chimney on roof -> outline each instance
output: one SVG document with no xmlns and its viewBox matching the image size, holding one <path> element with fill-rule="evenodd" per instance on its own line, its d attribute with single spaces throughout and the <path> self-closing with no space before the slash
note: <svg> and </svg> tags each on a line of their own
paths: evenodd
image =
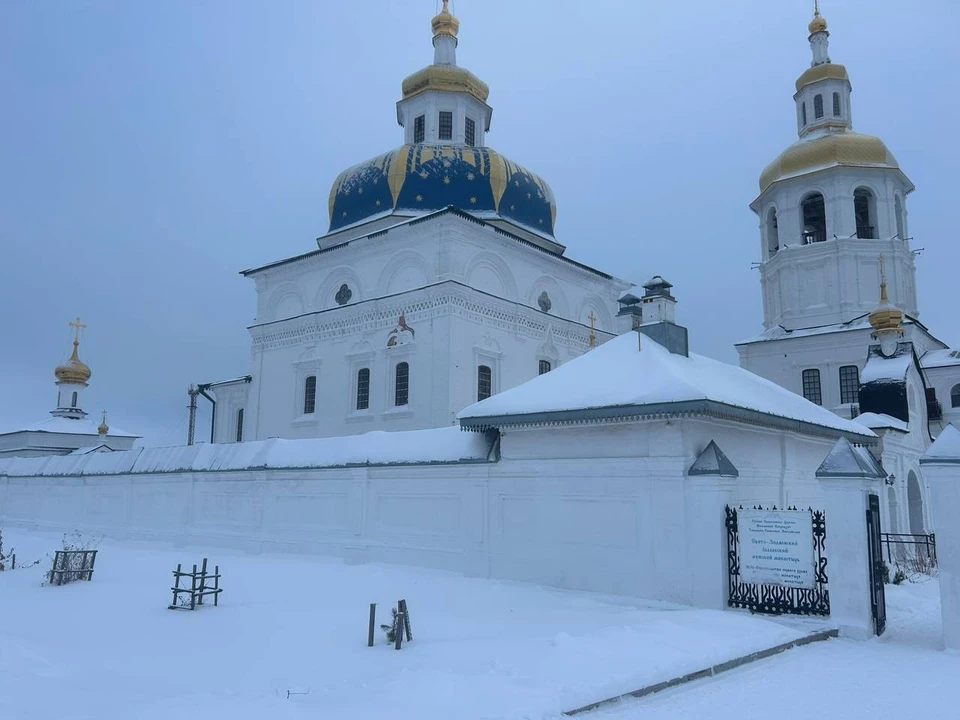
<svg viewBox="0 0 960 720">
<path fill-rule="evenodd" d="M 667 281 L 660 275 L 656 275 L 643 285 L 644 293 L 641 302 L 643 322 L 639 330 L 672 353 L 685 356 L 689 356 L 688 339 L 688 332 L 686 328 L 676 324 L 676 300 L 671 293 L 672 284 Z"/>
<path fill-rule="evenodd" d="M 617 315 L 617 321 L 619 334 L 624 334 L 628 332 L 639 330 L 642 320 L 641 299 L 629 293 L 621 297 L 618 301 L 620 308 Z"/>
</svg>

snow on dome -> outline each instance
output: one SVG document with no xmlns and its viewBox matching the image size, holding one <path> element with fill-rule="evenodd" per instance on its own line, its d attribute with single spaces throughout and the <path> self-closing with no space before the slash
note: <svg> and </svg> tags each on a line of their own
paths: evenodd
<svg viewBox="0 0 960 720">
<path fill-rule="evenodd" d="M 639 349 L 636 331 L 623 334 L 550 372 L 466 408 L 457 415 L 463 428 L 475 429 L 502 424 L 559 421 L 581 417 L 619 417 L 643 413 L 644 409 L 667 413 L 673 408 L 683 410 L 681 403 L 708 402 L 817 426 L 867 441 L 877 436 L 864 426 L 839 417 L 830 411 L 746 370 L 691 353 L 689 357 L 671 353 L 644 335 Z"/>
</svg>

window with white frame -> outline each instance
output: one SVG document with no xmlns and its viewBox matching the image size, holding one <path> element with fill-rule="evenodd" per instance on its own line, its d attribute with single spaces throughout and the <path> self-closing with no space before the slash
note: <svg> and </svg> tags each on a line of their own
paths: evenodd
<svg viewBox="0 0 960 720">
<path fill-rule="evenodd" d="M 439 111 L 439 140 L 451 140 L 453 136 L 453 111 Z"/>
<path fill-rule="evenodd" d="M 370 391 L 370 369 L 365 367 L 358 370 L 357 375 L 356 398 L 356 410 L 365 410 L 369 409 Z"/>
<path fill-rule="evenodd" d="M 303 414 L 306 415 L 314 414 L 316 409 L 316 393 L 317 379 L 315 375 L 307 376 L 304 382 L 303 405 Z"/>
<path fill-rule="evenodd" d="M 481 401 L 488 398 L 492 395 L 492 371 L 490 367 L 486 365 L 478 365 L 477 382 L 477 400 Z"/>
<path fill-rule="evenodd" d="M 425 116 L 422 115 L 415 118 L 414 123 L 414 143 L 423 143 L 425 139 Z"/>
<path fill-rule="evenodd" d="M 859 371 L 858 366 L 854 365 L 840 367 L 839 371 L 840 389 L 841 404 L 848 404 L 857 403 L 859 399 Z"/>
<path fill-rule="evenodd" d="M 476 124 L 474 120 L 468 117 L 465 121 L 465 144 L 472 146 L 476 144 Z"/>
<path fill-rule="evenodd" d="M 409 405 L 409 364 L 406 362 L 401 362 L 396 365 L 395 372 L 395 400 L 394 404 L 398 407 Z"/>
<path fill-rule="evenodd" d="M 809 369 L 802 372 L 802 384 L 803 396 L 808 400 L 818 405 L 822 405 L 822 400 L 820 374 L 819 369 Z"/>
<path fill-rule="evenodd" d="M 243 439 L 243 431 L 244 411 L 243 407 L 237 410 L 236 431 L 236 442 L 240 443 Z"/>
</svg>

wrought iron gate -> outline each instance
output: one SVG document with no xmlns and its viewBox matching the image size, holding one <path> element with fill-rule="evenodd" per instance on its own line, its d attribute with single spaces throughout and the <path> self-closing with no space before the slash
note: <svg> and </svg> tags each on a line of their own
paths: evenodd
<svg viewBox="0 0 960 720">
<path fill-rule="evenodd" d="M 881 540 L 880 507 L 878 495 L 871 494 L 868 498 L 868 508 L 866 513 L 871 595 L 871 604 L 876 636 L 882 635 L 886 625 L 886 616 L 882 545 Z"/>
</svg>

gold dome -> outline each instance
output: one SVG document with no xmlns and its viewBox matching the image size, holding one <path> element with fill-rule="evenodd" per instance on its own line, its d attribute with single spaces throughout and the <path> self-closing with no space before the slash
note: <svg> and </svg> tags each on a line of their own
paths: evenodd
<svg viewBox="0 0 960 720">
<path fill-rule="evenodd" d="M 78 358 L 78 352 L 79 340 L 74 339 L 73 350 L 71 357 L 64 363 L 56 367 L 54 372 L 58 383 L 80 384 L 86 385 L 92 374 L 90 368 Z"/>
<path fill-rule="evenodd" d="M 818 32 L 823 32 L 827 30 L 827 21 L 817 11 L 813 19 L 809 24 L 808 29 L 811 35 Z"/>
<path fill-rule="evenodd" d="M 827 62 L 822 64 L 811 67 L 804 72 L 796 81 L 796 89 L 798 93 L 805 86 L 826 79 L 833 79 L 849 81 L 849 76 L 847 70 L 844 65 Z"/>
<path fill-rule="evenodd" d="M 431 65 L 407 77 L 402 84 L 402 92 L 404 100 L 417 94 L 430 90 L 452 92 L 462 92 L 470 95 L 485 104 L 489 96 L 489 87 L 474 74 L 460 67 L 449 65 Z"/>
<path fill-rule="evenodd" d="M 904 317 L 903 312 L 889 302 L 886 283 L 884 279 L 881 284 L 881 297 L 879 306 L 869 315 L 869 321 L 876 334 L 883 334 L 894 333 L 902 335 L 903 331 L 902 327 Z"/>
<path fill-rule="evenodd" d="M 104 435 L 108 434 L 109 430 L 106 420 L 106 412 L 104 409 L 102 412 L 102 420 L 100 424 L 97 429 L 99 434 Z"/>
<path fill-rule="evenodd" d="M 814 139 L 806 139 L 793 144 L 764 169 L 760 178 L 760 192 L 764 192 L 775 182 L 837 166 L 864 167 L 880 167 L 900 169 L 896 159 L 879 138 L 850 132 L 825 134 Z"/>
<path fill-rule="evenodd" d="M 432 19 L 432 26 L 434 38 L 444 35 L 456 38 L 459 30 L 459 20 L 449 11 L 449 0 L 443 0 L 443 6 L 440 13 Z"/>
</svg>

